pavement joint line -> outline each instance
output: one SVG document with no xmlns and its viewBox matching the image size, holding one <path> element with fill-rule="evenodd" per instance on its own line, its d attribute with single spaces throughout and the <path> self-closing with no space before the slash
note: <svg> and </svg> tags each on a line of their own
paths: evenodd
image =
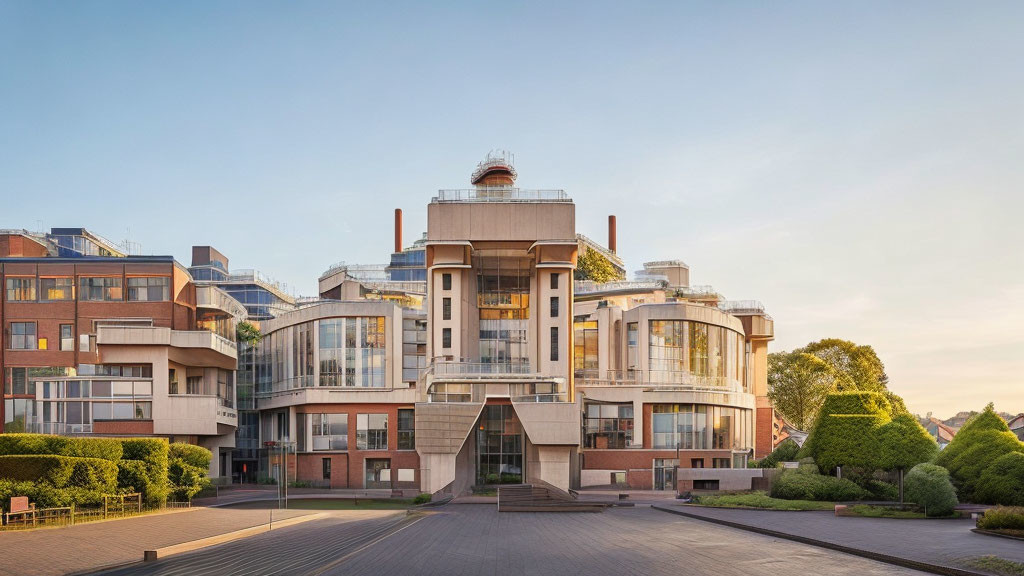
<svg viewBox="0 0 1024 576">
<path fill-rule="evenodd" d="M 426 515 L 422 515 L 407 522 L 396 530 L 392 531 L 388 530 L 382 534 L 356 549 L 333 561 L 321 567 L 309 576 L 319 576 L 323 574 L 327 571 L 339 565 L 360 552 L 397 533 L 413 525 L 426 517 Z"/>
<path fill-rule="evenodd" d="M 329 517 L 328 513 L 323 512 L 298 516 L 246 528 L 204 538 L 150 550 L 144 551 L 143 560 L 148 562 L 187 552 L 193 551 L 275 530 L 310 521 Z"/>
<path fill-rule="evenodd" d="M 724 526 L 797 542 L 813 546 L 841 552 L 893 565 L 946 576 L 988 576 L 979 572 L 924 562 L 847 546 L 830 542 L 750 525 L 738 522 L 705 516 L 676 509 L 667 508 L 660 505 L 652 505 L 651 508 L 664 512 Z"/>
</svg>

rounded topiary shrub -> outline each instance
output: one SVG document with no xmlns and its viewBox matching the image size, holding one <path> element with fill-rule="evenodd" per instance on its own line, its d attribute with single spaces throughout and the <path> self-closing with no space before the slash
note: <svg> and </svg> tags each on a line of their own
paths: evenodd
<svg viewBox="0 0 1024 576">
<path fill-rule="evenodd" d="M 970 418 L 957 433 L 949 445 L 939 453 L 934 463 L 947 469 L 956 487 L 960 500 L 967 502 L 980 502 L 976 491 L 983 472 L 998 459 L 1006 454 L 1015 452 L 1024 453 L 1024 444 L 1009 429 L 1006 423 L 995 412 L 991 403 L 983 411 Z"/>
<path fill-rule="evenodd" d="M 958 502 L 955 489 L 952 484 L 948 470 L 934 464 L 922 463 L 914 467 L 907 475 L 905 479 L 905 492 L 908 500 L 923 508 L 927 516 L 937 517 L 951 515 Z"/>
<path fill-rule="evenodd" d="M 821 475 L 806 470 L 787 470 L 778 476 L 772 484 L 770 496 L 777 498 L 791 500 L 836 501 L 851 501 L 863 499 L 867 495 L 866 491 L 850 480 Z"/>
<path fill-rule="evenodd" d="M 975 492 L 977 503 L 996 504 L 1007 506 L 1024 506 L 1024 454 L 1017 452 L 1011 452 L 999 457 L 983 471 Z"/>
</svg>

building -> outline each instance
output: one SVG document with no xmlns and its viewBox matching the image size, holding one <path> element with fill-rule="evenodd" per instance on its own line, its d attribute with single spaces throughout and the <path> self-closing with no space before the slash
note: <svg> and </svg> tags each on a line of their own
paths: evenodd
<svg viewBox="0 0 1024 576">
<path fill-rule="evenodd" d="M 13 231 L 0 231 L 0 282 L 4 287 L 0 318 L 0 367 L 4 380 L 3 424 L 5 433 L 26 431 L 77 435 L 158 436 L 208 447 L 214 454 L 210 474 L 218 477 L 228 468 L 237 424 L 234 383 L 236 360 L 234 326 L 242 312 L 238 303 L 214 287 L 197 287 L 188 271 L 169 256 L 129 256 L 84 229 L 54 229 L 48 235 Z"/>
<path fill-rule="evenodd" d="M 1021 413 L 1009 420 L 1008 424 L 1010 431 L 1014 433 L 1021 441 L 1024 441 L 1024 413 Z"/>
<path fill-rule="evenodd" d="M 932 416 L 925 425 L 925 429 L 933 436 L 941 449 L 945 448 L 953 439 L 960 427 L 954 427 L 947 424 L 943 421 Z"/>
</svg>

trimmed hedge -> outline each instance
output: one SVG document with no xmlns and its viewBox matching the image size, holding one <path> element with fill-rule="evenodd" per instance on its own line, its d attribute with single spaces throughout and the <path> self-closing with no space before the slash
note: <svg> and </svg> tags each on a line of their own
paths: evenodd
<svg viewBox="0 0 1024 576">
<path fill-rule="evenodd" d="M 947 469 L 956 487 L 961 501 L 983 503 L 976 492 L 983 472 L 997 460 L 1006 454 L 1015 452 L 1024 453 L 1024 444 L 1009 429 L 1006 423 L 995 412 L 993 407 L 990 403 L 983 411 L 970 418 L 958 432 L 948 446 L 939 453 L 934 463 Z"/>
<path fill-rule="evenodd" d="M 829 394 L 826 399 L 804 446 L 799 455 L 813 457 L 822 472 L 832 473 L 839 465 L 869 471 L 877 468 L 881 458 L 880 428 L 889 422 L 891 405 L 883 394 L 857 391 Z"/>
<path fill-rule="evenodd" d="M 775 468 L 782 462 L 795 461 L 800 448 L 794 440 L 788 438 L 779 443 L 771 453 L 757 463 L 757 468 L 766 468 L 770 469 Z"/>
<path fill-rule="evenodd" d="M 880 453 L 879 468 L 886 470 L 892 470 L 901 469 L 908 470 L 921 463 L 930 461 L 935 458 L 939 450 L 937 442 L 917 420 L 908 414 L 899 414 L 891 421 L 881 426 L 878 432 L 879 436 Z"/>
<path fill-rule="evenodd" d="M 172 443 L 169 448 L 170 461 L 168 471 L 168 477 L 171 493 L 176 501 L 189 501 L 205 487 L 209 482 L 207 474 L 212 456 L 210 451 L 202 447 L 184 443 Z"/>
<path fill-rule="evenodd" d="M 102 504 L 104 494 L 98 491 L 75 487 L 57 488 L 48 483 L 42 482 L 18 481 L 7 479 L 0 479 L 0 506 L 5 512 L 9 511 L 11 497 L 26 496 L 39 508 L 71 506 L 98 506 Z"/>
<path fill-rule="evenodd" d="M 953 513 L 955 507 L 958 503 L 955 489 L 952 484 L 948 471 L 942 467 L 927 463 L 922 463 L 914 467 L 907 475 L 905 479 L 905 492 L 908 500 L 923 508 L 929 517 L 947 516 Z"/>
<path fill-rule="evenodd" d="M 190 444 L 177 442 L 169 445 L 169 452 L 168 456 L 170 460 L 181 459 L 187 464 L 191 466 L 208 470 L 212 456 L 211 451 L 205 448 Z"/>
<path fill-rule="evenodd" d="M 130 438 L 121 440 L 124 453 L 124 459 L 141 461 L 145 466 L 145 470 L 149 483 L 149 489 L 145 501 L 148 505 L 155 506 L 163 505 L 166 501 L 169 489 L 168 480 L 168 461 L 169 445 L 166 439 L 158 438 Z"/>
<path fill-rule="evenodd" d="M 790 500 L 836 501 L 849 501 L 860 500 L 869 495 L 866 491 L 850 480 L 817 474 L 809 469 L 785 470 L 776 478 L 772 485 L 770 495 L 775 498 Z"/>
<path fill-rule="evenodd" d="M 977 521 L 977 527 L 982 529 L 993 530 L 1024 530 L 1024 507 L 999 507 L 987 510 L 982 517 Z"/>
<path fill-rule="evenodd" d="M 77 488 L 108 493 L 116 491 L 118 474 L 117 465 L 112 462 L 96 458 L 79 458 L 55 455 L 9 455 L 0 457 L 0 478 L 16 481 L 25 481 L 49 484 L 56 488 Z"/>
<path fill-rule="evenodd" d="M 975 493 L 977 502 L 997 504 L 1008 506 L 1024 506 L 1024 454 L 1017 452 L 1011 452 L 999 457 L 983 471 Z"/>
<path fill-rule="evenodd" d="M 40 454 L 58 455 L 87 458 L 96 458 L 116 462 L 123 457 L 122 440 L 114 438 L 86 438 L 51 435 L 20 433 L 15 434 L 0 434 L 0 456 Z"/>
</svg>

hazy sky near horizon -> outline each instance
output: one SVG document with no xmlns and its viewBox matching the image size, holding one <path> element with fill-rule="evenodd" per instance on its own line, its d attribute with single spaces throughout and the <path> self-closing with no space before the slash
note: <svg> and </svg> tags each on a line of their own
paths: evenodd
<svg viewBox="0 0 1024 576">
<path fill-rule="evenodd" d="M 437 189 L 466 187 L 474 165 L 493 147 L 514 151 L 522 188 L 564 188 L 577 202 L 577 230 L 604 242 L 608 213 L 619 216 L 619 251 L 632 271 L 648 260 L 678 258 L 690 264 L 692 284 L 711 284 L 731 299 L 760 299 L 776 320 L 775 352 L 832 336 L 872 345 L 885 363 L 892 387 L 914 411 L 946 416 L 994 401 L 999 410 L 1024 412 L 1024 2 L 870 2 L 470 3 L 184 2 L 180 3 L 0 1 L 0 228 L 86 227 L 114 240 L 132 239 L 148 254 L 172 254 L 187 266 L 192 244 L 211 244 L 229 256 L 233 268 L 258 268 L 305 295 L 315 295 L 317 276 L 334 262 L 381 263 L 392 249 L 392 209 L 403 207 L 407 242 L 425 230 L 425 206 Z"/>
</svg>

